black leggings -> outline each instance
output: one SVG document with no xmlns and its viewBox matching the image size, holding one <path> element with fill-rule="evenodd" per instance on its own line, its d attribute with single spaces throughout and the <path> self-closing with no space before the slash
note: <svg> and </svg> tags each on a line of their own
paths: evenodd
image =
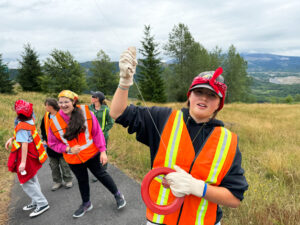
<svg viewBox="0 0 300 225">
<path fill-rule="evenodd" d="M 88 168 L 96 178 L 113 194 L 116 194 L 118 191 L 117 187 L 111 176 L 109 175 L 103 167 L 100 162 L 100 153 L 95 156 L 84 163 L 80 164 L 69 164 L 70 167 L 73 172 L 78 180 L 79 188 L 81 195 L 83 203 L 88 202 L 90 199 L 90 192 L 89 181 L 88 172 Z"/>
</svg>

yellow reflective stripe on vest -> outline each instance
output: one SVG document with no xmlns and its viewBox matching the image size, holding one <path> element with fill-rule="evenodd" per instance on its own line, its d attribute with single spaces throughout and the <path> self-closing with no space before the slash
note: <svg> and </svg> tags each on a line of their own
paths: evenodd
<svg viewBox="0 0 300 225">
<path fill-rule="evenodd" d="M 106 119 L 105 120 L 106 116 L 106 113 L 107 109 L 106 107 L 103 113 L 102 120 L 102 126 L 101 127 L 102 131 L 103 131 L 105 127 L 105 123 Z"/>
<path fill-rule="evenodd" d="M 217 182 L 217 178 L 219 174 L 222 169 L 224 162 L 227 156 L 228 152 L 231 142 L 232 135 L 230 131 L 225 128 L 221 127 L 221 133 L 218 144 L 217 148 L 211 168 L 208 177 L 205 182 L 209 184 L 214 184 Z M 208 201 L 202 198 L 199 207 L 197 211 L 197 216 L 196 220 L 195 225 L 203 225 L 204 223 L 204 219 L 207 209 L 208 205 Z"/>
<path fill-rule="evenodd" d="M 17 142 L 16 141 L 14 138 L 13 143 L 13 144 L 16 150 L 17 149 L 21 147 L 21 145 Z"/>
<path fill-rule="evenodd" d="M 173 125 L 170 138 L 168 143 L 165 160 L 164 165 L 166 167 L 172 168 L 175 164 L 177 156 L 179 144 L 180 141 L 183 128 L 183 122 L 184 124 L 183 118 L 183 114 L 181 111 L 177 111 L 173 124 Z M 170 191 L 170 189 L 168 188 L 163 187 L 163 185 L 161 185 L 156 203 L 160 205 L 166 205 L 169 197 Z M 162 223 L 164 219 L 164 215 L 161 215 L 154 213 L 153 218 L 153 222 L 160 223 Z"/>
<path fill-rule="evenodd" d="M 155 177 L 154 180 L 156 180 L 158 182 L 162 183 L 164 176 L 165 175 L 159 175 Z"/>
<path fill-rule="evenodd" d="M 203 198 L 202 198 L 197 211 L 197 216 L 196 218 L 195 225 L 203 225 L 204 223 L 204 219 L 207 209 L 208 205 L 208 201 Z"/>
<path fill-rule="evenodd" d="M 39 161 L 41 161 L 46 155 L 46 151 L 42 151 L 44 152 L 39 156 Z"/>
<path fill-rule="evenodd" d="M 32 133 L 33 140 L 38 134 L 38 133 L 36 129 L 35 128 L 33 135 Z"/>
<path fill-rule="evenodd" d="M 42 144 L 42 142 L 40 140 L 38 144 L 36 144 L 36 148 L 39 149 Z"/>
<path fill-rule="evenodd" d="M 177 157 L 179 143 L 180 143 L 183 126 L 183 114 L 181 111 L 177 111 L 176 116 L 174 121 L 170 138 L 167 149 L 164 166 L 172 168 L 174 166 L 176 159 L 176 155 Z"/>
<path fill-rule="evenodd" d="M 218 145 L 216 153 L 214 157 L 213 163 L 208 177 L 206 181 L 209 184 L 214 184 L 217 182 L 217 178 L 223 166 L 225 160 L 227 156 L 231 141 L 231 136 L 232 138 L 231 132 L 226 129 L 222 127 L 221 130 L 221 134 Z"/>
</svg>

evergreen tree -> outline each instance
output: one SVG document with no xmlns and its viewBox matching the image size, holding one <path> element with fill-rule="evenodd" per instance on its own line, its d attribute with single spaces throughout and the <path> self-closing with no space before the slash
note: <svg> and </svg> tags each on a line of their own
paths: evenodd
<svg viewBox="0 0 300 225">
<path fill-rule="evenodd" d="M 209 54 L 209 61 L 208 65 L 209 65 L 208 71 L 213 71 L 217 69 L 218 67 L 222 66 L 222 64 L 224 60 L 224 54 L 223 56 L 222 51 L 217 45 Z"/>
<path fill-rule="evenodd" d="M 186 94 L 190 84 L 193 78 L 198 74 L 208 69 L 209 61 L 209 54 L 205 48 L 199 43 L 195 42 L 187 26 L 181 23 L 177 26 L 174 26 L 173 30 L 169 35 L 169 39 L 167 44 L 163 47 L 166 52 L 166 54 L 172 57 L 174 64 L 172 67 L 174 72 L 173 77 L 169 80 L 168 84 L 168 88 L 171 92 L 167 93 L 175 96 L 177 101 L 184 101 L 187 99 Z"/>
<path fill-rule="evenodd" d="M 239 101 L 244 102 L 248 101 L 248 97 L 250 93 L 250 90 L 251 80 L 247 75 L 247 63 L 236 51 L 235 47 L 232 44 L 229 49 L 226 57 L 224 61 L 224 65 L 223 67 L 224 71 L 223 73 L 227 87 L 228 87 L 226 99 L 226 102 L 235 102 Z"/>
<path fill-rule="evenodd" d="M 3 63 L 2 56 L 2 54 L 0 54 L 0 93 L 12 93 L 13 91 L 13 86 L 14 82 L 9 78 L 9 71 L 7 65 Z"/>
<path fill-rule="evenodd" d="M 192 81 L 195 76 L 204 71 L 210 70 L 209 64 L 210 60 L 210 56 L 208 52 L 200 43 L 196 42 L 194 42 L 189 49 L 187 53 L 186 62 L 185 60 L 184 67 L 184 76 L 186 80 L 186 82 L 188 86 L 185 87 L 187 91 L 188 87 Z"/>
<path fill-rule="evenodd" d="M 24 46 L 24 53 L 21 55 L 22 59 L 20 62 L 19 60 L 20 66 L 18 75 L 17 80 L 21 86 L 24 91 L 41 91 L 41 86 L 39 80 L 42 75 L 42 70 L 38 57 L 37 53 L 34 50 L 29 43 L 25 45 Z"/>
<path fill-rule="evenodd" d="M 176 94 L 177 92 L 172 84 L 175 83 L 174 78 L 174 73 L 175 69 L 174 68 L 174 64 L 169 64 L 171 65 L 165 64 L 162 74 L 162 76 L 166 85 L 166 89 L 167 101 L 170 102 L 176 102 L 177 100 Z"/>
<path fill-rule="evenodd" d="M 116 70 L 114 63 L 110 60 L 109 56 L 105 54 L 104 50 L 100 50 L 97 54 L 97 58 L 93 61 L 92 62 L 92 69 L 91 67 L 92 76 L 88 78 L 89 88 L 89 89 L 94 90 L 99 90 L 106 94 L 113 94 L 113 93 L 117 86 L 118 82 L 118 77 L 115 70 Z"/>
<path fill-rule="evenodd" d="M 86 88 L 86 73 L 80 65 L 74 58 L 69 51 L 63 51 L 55 49 L 50 54 L 51 57 L 47 58 L 44 67 L 45 74 L 42 78 L 42 86 L 44 91 L 51 93 L 58 93 L 61 91 L 66 89 L 71 90 L 79 94 Z"/>
<path fill-rule="evenodd" d="M 144 58 L 139 59 L 139 72 L 137 75 L 138 83 L 142 93 L 143 97 L 146 101 L 159 102 L 165 102 L 166 100 L 165 86 L 164 81 L 161 76 L 162 70 L 161 59 L 157 56 L 161 53 L 157 51 L 158 44 L 154 42 L 154 36 L 151 36 L 151 29 L 150 25 L 146 26 L 145 24 L 144 36 L 143 41 L 141 41 L 143 48 L 138 50 Z M 138 97 L 141 98 L 141 96 Z"/>
</svg>

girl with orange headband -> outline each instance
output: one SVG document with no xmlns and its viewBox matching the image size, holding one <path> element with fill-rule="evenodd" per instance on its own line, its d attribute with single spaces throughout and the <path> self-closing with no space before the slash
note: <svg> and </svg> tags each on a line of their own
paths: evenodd
<svg viewBox="0 0 300 225">
<path fill-rule="evenodd" d="M 82 217 L 86 212 L 91 210 L 93 206 L 90 200 L 90 191 L 88 173 L 88 169 L 114 196 L 117 204 L 117 208 L 120 209 L 127 205 L 125 199 L 118 189 L 114 181 L 107 171 L 103 167 L 107 162 L 106 148 L 105 139 L 103 133 L 95 115 L 90 111 L 87 105 L 78 105 L 78 95 L 72 91 L 64 90 L 58 94 L 59 101 L 58 103 L 60 108 L 59 112 L 50 120 L 50 126 L 48 134 L 48 145 L 54 150 L 59 153 L 63 153 L 64 158 L 77 178 L 82 201 L 78 209 L 74 212 L 73 217 Z"/>
</svg>

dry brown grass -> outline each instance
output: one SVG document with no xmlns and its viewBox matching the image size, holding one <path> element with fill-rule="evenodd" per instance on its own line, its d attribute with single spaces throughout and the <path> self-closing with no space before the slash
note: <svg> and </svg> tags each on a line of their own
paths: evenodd
<svg viewBox="0 0 300 225">
<path fill-rule="evenodd" d="M 217 117 L 224 121 L 227 128 L 239 134 L 239 146 L 243 156 L 243 167 L 246 172 L 246 176 L 250 186 L 241 205 L 238 209 L 231 209 L 224 207 L 224 217 L 221 225 L 269 225 L 273 224 L 280 225 L 299 225 L 300 216 L 300 105 L 270 104 L 228 104 Z M 8 154 L 3 146 L 7 138 L 12 135 L 15 114 L 11 109 L 15 100 L 21 97 L 33 103 L 38 123 L 44 115 L 43 101 L 46 95 L 34 93 L 20 93 L 13 96 L 1 95 L 0 112 L 0 163 L 1 167 L 0 174 L 0 224 L 5 224 L 6 215 L 13 175 L 7 172 L 6 163 Z M 140 182 L 150 168 L 150 158 L 149 149 L 135 140 L 135 134 L 129 135 L 125 129 L 116 123 L 110 133 L 108 152 L 110 162 L 116 165 L 126 173 Z M 161 105 L 179 109 L 185 104 L 171 103 Z M 80 96 L 83 103 L 89 103 L 90 99 L 89 95 Z M 155 104 L 147 103 L 148 107 Z"/>
<path fill-rule="evenodd" d="M 269 224 L 292 225 L 299 224 L 300 216 L 300 120 L 300 105 L 270 104 L 230 104 L 225 106 L 224 110 L 218 115 L 219 119 L 223 120 L 228 128 L 239 135 L 239 146 L 243 156 L 243 167 L 246 172 L 246 176 L 249 183 L 249 190 L 245 193 L 245 198 L 241 206 L 237 209 L 231 209 L 224 207 L 224 217 L 222 221 L 222 225 L 242 225 L 246 224 L 261 225 Z M 135 139 L 135 134 L 131 135 L 127 134 L 126 130 L 119 125 L 114 125 L 113 129 L 111 133 L 109 146 L 111 159 L 118 167 L 122 168 L 125 172 L 129 171 L 139 182 L 150 169 L 149 151 L 147 147 L 138 143 Z M 171 103 L 167 106 L 177 109 L 183 107 L 185 104 Z M 154 103 L 146 103 L 150 106 Z"/>
</svg>

